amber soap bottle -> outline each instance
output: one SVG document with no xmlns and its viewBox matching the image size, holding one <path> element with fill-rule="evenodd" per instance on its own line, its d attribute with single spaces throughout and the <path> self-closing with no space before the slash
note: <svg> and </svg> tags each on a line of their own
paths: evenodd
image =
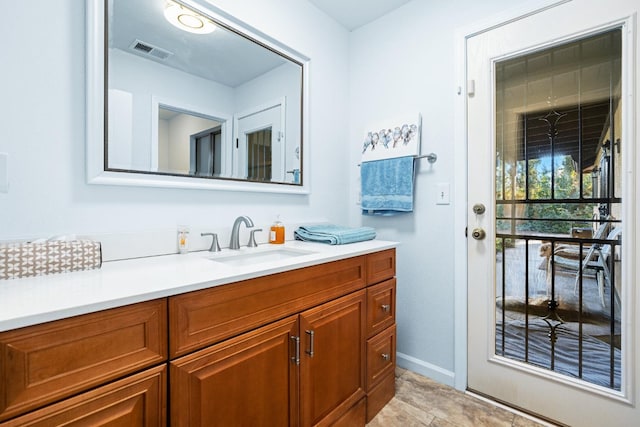
<svg viewBox="0 0 640 427">
<path fill-rule="evenodd" d="M 283 223 L 278 218 L 272 225 L 270 229 L 269 243 L 274 244 L 284 244 L 285 240 L 285 228 Z"/>
</svg>

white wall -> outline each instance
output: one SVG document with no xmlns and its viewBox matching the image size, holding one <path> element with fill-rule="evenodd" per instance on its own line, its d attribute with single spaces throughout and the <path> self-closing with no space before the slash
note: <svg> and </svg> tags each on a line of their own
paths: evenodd
<svg viewBox="0 0 640 427">
<path fill-rule="evenodd" d="M 32 0 L 15 2 L 11 13 L 0 16 L 0 38 L 2 45 L 2 66 L 0 70 L 0 151 L 9 153 L 10 193 L 0 193 L 0 240 L 35 237 L 66 233 L 95 233 L 175 228 L 177 224 L 197 225 L 211 228 L 230 227 L 235 217 L 241 214 L 251 215 L 257 225 L 269 225 L 279 212 L 284 223 L 323 219 L 343 223 L 347 220 L 347 193 L 334 191 L 348 180 L 347 156 L 335 156 L 346 144 L 348 132 L 347 122 L 348 33 L 308 3 L 295 0 L 260 1 L 216 0 L 215 4 L 312 59 L 310 69 L 310 140 L 311 170 L 312 194 L 308 196 L 259 193 L 182 190 L 87 185 L 85 175 L 85 3 L 77 0 Z"/>
<path fill-rule="evenodd" d="M 108 129 L 107 133 L 109 137 L 110 142 L 108 146 L 108 156 L 110 167 L 124 169 L 133 169 L 133 164 L 132 160 L 133 154 L 133 112 L 134 98 L 132 93 L 126 91 L 115 89 L 110 89 L 108 93 L 108 97 L 110 105 L 109 112 Z"/>
<path fill-rule="evenodd" d="M 235 110 L 235 89 L 216 82 L 189 74 L 137 55 L 117 49 L 109 49 L 109 87 L 130 94 L 133 100 L 133 111 L 136 118 L 133 122 L 133 162 L 130 168 L 136 170 L 155 170 L 152 166 L 152 128 L 154 124 L 152 103 L 157 100 L 168 106 L 187 109 L 192 112 L 224 117 L 232 117 Z M 190 155 L 188 150 L 182 154 L 183 159 L 178 161 L 179 167 L 171 166 L 175 170 L 188 172 L 188 157 L 184 168 L 184 157 Z M 113 117 L 120 105 L 109 100 L 109 118 Z M 114 126 L 110 120 L 109 127 Z"/>
<path fill-rule="evenodd" d="M 498 0 L 482 1 L 429 2 L 415 0 L 375 22 L 354 31 L 350 38 L 350 128 L 349 135 L 351 195 L 349 205 L 351 223 L 376 227 L 380 238 L 401 241 L 397 254 L 397 281 L 398 364 L 452 385 L 455 381 L 454 326 L 454 233 L 464 233 L 464 230 L 454 230 L 454 135 L 455 129 L 454 110 L 459 82 L 455 81 L 455 29 L 481 21 L 525 1 Z M 359 163 L 363 139 L 369 123 L 395 116 L 400 112 L 419 112 L 423 115 L 422 153 L 436 152 L 438 161 L 431 166 L 425 158 L 417 161 L 414 213 L 395 217 L 363 217 L 355 202 L 359 189 Z M 436 187 L 438 183 L 450 183 L 452 205 L 436 205 Z"/>
<path fill-rule="evenodd" d="M 229 119 L 227 126 L 228 132 L 232 132 L 231 116 L 282 98 L 286 98 L 285 132 L 288 137 L 286 144 L 286 170 L 300 168 L 300 161 L 295 156 L 295 149 L 301 145 L 301 107 L 300 96 L 302 83 L 300 66 L 292 63 L 283 64 L 244 84 L 235 88 L 180 71 L 163 64 L 120 49 L 109 49 L 109 76 L 109 119 L 116 117 L 116 125 L 109 120 L 109 162 L 112 167 L 139 170 L 154 170 L 151 156 L 153 128 L 155 122 L 152 117 L 154 110 L 152 103 L 159 100 L 163 105 L 202 114 Z M 180 158 L 163 170 L 175 173 L 189 173 L 189 145 L 186 139 L 187 152 L 175 151 Z M 132 107 L 137 118 L 132 124 L 132 129 L 122 137 L 120 127 L 123 117 L 131 114 Z M 131 152 L 133 163 L 118 162 L 112 165 L 111 161 L 128 148 Z M 285 181 L 292 182 L 294 177 L 290 174 Z M 233 139 L 230 134 L 226 138 L 230 145 Z M 179 149 L 172 143 L 173 150 Z"/>
</svg>

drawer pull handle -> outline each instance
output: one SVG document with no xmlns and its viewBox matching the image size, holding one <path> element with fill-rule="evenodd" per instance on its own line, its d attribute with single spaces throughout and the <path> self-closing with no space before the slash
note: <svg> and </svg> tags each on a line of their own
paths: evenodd
<svg viewBox="0 0 640 427">
<path fill-rule="evenodd" d="M 381 355 L 382 359 L 386 361 L 389 361 L 390 359 L 390 354 L 384 353 L 382 354 Z"/>
<path fill-rule="evenodd" d="M 311 357 L 315 356 L 314 355 L 314 331 L 312 330 L 306 330 L 306 334 L 310 335 L 309 336 L 309 341 L 310 339 L 309 349 L 305 351 Z"/>
<path fill-rule="evenodd" d="M 381 306 L 381 310 L 388 313 L 389 311 L 390 313 L 390 308 L 391 308 L 389 304 L 384 304 L 382 305 Z"/>
<path fill-rule="evenodd" d="M 295 353 L 294 357 L 291 358 L 293 362 L 297 365 L 301 364 L 300 363 L 300 337 L 296 336 L 291 336 L 291 338 L 294 342 L 295 346 Z"/>
</svg>

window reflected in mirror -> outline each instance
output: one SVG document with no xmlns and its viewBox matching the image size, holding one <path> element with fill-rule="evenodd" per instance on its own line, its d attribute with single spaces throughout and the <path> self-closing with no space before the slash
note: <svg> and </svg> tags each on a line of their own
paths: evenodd
<svg viewBox="0 0 640 427">
<path fill-rule="evenodd" d="M 248 156 L 248 179 L 256 181 L 270 181 L 272 174 L 272 129 L 270 128 L 263 129 L 247 134 Z"/>
</svg>

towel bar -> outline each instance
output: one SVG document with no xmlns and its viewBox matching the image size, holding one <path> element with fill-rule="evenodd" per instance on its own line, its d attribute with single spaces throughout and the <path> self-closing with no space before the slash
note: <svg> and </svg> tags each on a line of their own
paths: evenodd
<svg viewBox="0 0 640 427">
<path fill-rule="evenodd" d="M 434 153 L 430 153 L 425 155 L 420 155 L 415 157 L 416 159 L 427 158 L 428 162 L 431 163 L 435 163 L 437 160 L 437 155 Z"/>
<path fill-rule="evenodd" d="M 428 153 L 430 154 L 414 156 L 414 160 L 418 159 L 427 158 L 428 162 L 432 164 L 436 162 L 437 160 L 437 155 L 434 153 Z M 362 165 L 360 163 L 356 165 L 359 167 Z"/>
</svg>

